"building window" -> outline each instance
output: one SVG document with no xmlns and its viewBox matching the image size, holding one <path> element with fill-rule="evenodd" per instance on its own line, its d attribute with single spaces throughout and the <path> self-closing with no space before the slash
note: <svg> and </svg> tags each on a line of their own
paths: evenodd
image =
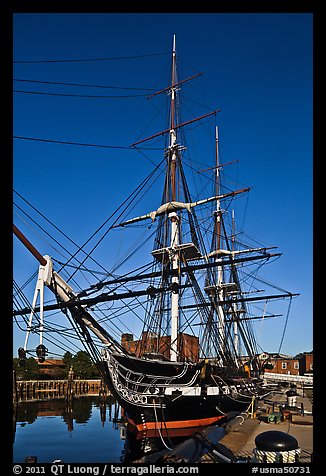
<svg viewBox="0 0 326 476">
<path fill-rule="evenodd" d="M 299 362 L 294 362 L 294 369 L 299 369 Z"/>
<path fill-rule="evenodd" d="M 287 367 L 287 363 L 286 362 L 282 362 L 282 369 L 286 369 Z"/>
<path fill-rule="evenodd" d="M 313 370 L 313 364 L 311 362 L 310 366 L 310 370 Z"/>
</svg>

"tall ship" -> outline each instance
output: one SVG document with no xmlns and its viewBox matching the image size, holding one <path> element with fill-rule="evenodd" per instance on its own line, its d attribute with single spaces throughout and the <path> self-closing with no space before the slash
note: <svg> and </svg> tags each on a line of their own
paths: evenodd
<svg viewBox="0 0 326 476">
<path fill-rule="evenodd" d="M 30 333 L 40 333 L 40 342 L 35 350 L 39 360 L 46 358 L 47 314 L 59 309 L 67 317 L 75 334 L 82 342 L 101 372 L 110 389 L 123 409 L 130 425 L 137 430 L 161 428 L 170 429 L 204 426 L 220 422 L 230 411 L 243 411 L 270 392 L 263 384 L 264 369 L 270 365 L 269 355 L 260 347 L 255 334 L 255 321 L 277 316 L 265 308 L 273 300 L 289 302 L 297 295 L 269 284 L 270 293 L 261 288 L 264 282 L 258 275 L 258 270 L 281 255 L 274 248 L 250 243 L 247 237 L 243 240 L 233 208 L 234 202 L 250 192 L 249 187 L 234 190 L 228 189 L 223 185 L 222 172 L 227 163 L 221 163 L 219 149 L 219 128 L 214 126 L 214 161 L 209 169 L 200 170 L 184 166 L 187 126 L 201 124 L 206 118 L 218 114 L 218 109 L 184 122 L 180 120 L 179 100 L 182 88 L 197 75 L 179 80 L 177 76 L 176 41 L 173 37 L 170 85 L 152 95 L 168 95 L 167 127 L 131 144 L 134 149 L 159 138 L 165 141 L 161 161 L 154 170 L 127 198 L 109 223 L 108 234 L 133 235 L 135 229 L 149 229 L 153 244 L 151 250 L 145 253 L 142 244 L 148 244 L 148 235 L 130 251 L 123 263 L 135 261 L 125 273 L 117 274 L 114 268 L 99 279 L 93 273 L 91 285 L 77 290 L 73 285 L 72 274 L 68 280 L 61 271 L 75 255 L 64 264 L 40 253 L 23 233 L 14 224 L 14 234 L 39 261 L 39 271 L 33 300 L 28 306 L 17 299 L 13 317 L 25 316 L 26 328 L 25 344 L 18 351 L 21 358 L 26 358 Z M 165 175 L 160 203 L 149 191 L 150 184 L 157 189 L 155 174 L 158 170 Z M 190 189 L 188 173 L 209 178 L 210 187 Z M 133 216 L 133 208 L 147 190 L 143 213 Z M 50 304 L 44 302 L 44 286 L 51 290 L 56 299 Z M 263 311 L 258 315 L 252 307 L 263 302 Z M 129 329 L 138 327 L 136 336 Z M 134 318 L 138 326 L 129 325 Z M 79 264 L 85 269 L 84 259 Z"/>
</svg>

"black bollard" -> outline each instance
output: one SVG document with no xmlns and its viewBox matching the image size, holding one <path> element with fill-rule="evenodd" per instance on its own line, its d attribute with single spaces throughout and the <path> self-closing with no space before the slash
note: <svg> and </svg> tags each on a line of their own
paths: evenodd
<svg viewBox="0 0 326 476">
<path fill-rule="evenodd" d="M 297 461 L 301 451 L 298 447 L 298 442 L 293 436 L 281 431 L 267 431 L 257 435 L 255 439 L 256 448 L 254 450 L 254 462 L 281 463 L 293 463 Z"/>
</svg>

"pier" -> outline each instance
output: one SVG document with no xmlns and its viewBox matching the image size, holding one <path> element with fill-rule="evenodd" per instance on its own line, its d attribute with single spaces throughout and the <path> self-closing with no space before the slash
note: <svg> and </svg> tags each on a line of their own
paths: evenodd
<svg viewBox="0 0 326 476">
<path fill-rule="evenodd" d="M 237 458 L 246 459 L 250 460 L 253 456 L 253 450 L 255 447 L 255 438 L 261 433 L 272 430 L 276 430 L 284 432 L 296 438 L 301 451 L 299 463 L 308 463 L 312 462 L 313 448 L 313 409 L 312 398 L 305 393 L 303 386 L 297 389 L 298 395 L 296 401 L 296 406 L 292 408 L 286 407 L 287 399 L 286 392 L 289 388 L 276 390 L 271 398 L 259 403 L 255 417 L 253 418 L 249 415 L 244 415 L 238 418 L 238 422 L 219 442 L 232 451 Z M 214 462 L 211 458 L 207 457 L 203 462 L 209 463 Z"/>
<path fill-rule="evenodd" d="M 71 394 L 75 397 L 82 396 L 86 396 L 99 395 L 101 390 L 103 390 L 103 382 L 101 379 L 69 380 L 37 380 L 15 381 L 14 377 L 13 396 L 14 403 L 25 402 L 29 402 L 37 400 L 49 399 L 66 398 L 67 394 Z"/>
</svg>

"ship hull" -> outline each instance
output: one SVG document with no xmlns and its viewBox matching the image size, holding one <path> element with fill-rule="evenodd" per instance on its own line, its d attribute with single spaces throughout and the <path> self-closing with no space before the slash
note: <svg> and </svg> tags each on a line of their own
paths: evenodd
<svg viewBox="0 0 326 476">
<path fill-rule="evenodd" d="M 203 371 L 203 366 L 195 364 L 155 361 L 111 353 L 104 349 L 102 356 L 106 369 L 110 387 L 122 408 L 129 423 L 139 431 L 149 430 L 157 428 L 173 429 L 180 428 L 205 426 L 216 423 L 226 417 L 227 413 L 234 411 L 245 411 L 260 398 L 265 397 L 268 393 L 261 385 L 261 381 L 256 379 L 225 375 L 214 371 L 207 375 Z"/>
</svg>

